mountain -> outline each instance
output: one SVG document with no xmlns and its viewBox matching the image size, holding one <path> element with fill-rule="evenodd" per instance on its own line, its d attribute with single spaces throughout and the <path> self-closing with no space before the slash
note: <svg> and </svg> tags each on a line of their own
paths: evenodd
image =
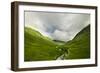
<svg viewBox="0 0 100 73">
<path fill-rule="evenodd" d="M 66 42 L 63 41 L 57 40 L 53 40 L 54 42 L 60 45 L 62 45 Z"/>
<path fill-rule="evenodd" d="M 40 61 L 51 60 L 55 60 L 59 58 L 60 60 L 59 56 L 60 57 L 63 59 L 83 59 L 90 58 L 90 25 L 88 26 L 83 29 L 71 40 L 67 42 L 57 41 L 59 40 L 53 40 L 48 37 L 44 36 L 39 32 L 35 30 L 28 27 L 25 27 L 24 34 L 24 39 L 25 37 L 24 44 L 25 45 L 24 48 L 25 48 L 24 53 L 24 60 L 27 61 Z"/>
<path fill-rule="evenodd" d="M 33 29 L 26 27 L 25 26 L 24 35 L 24 39 L 25 37 L 24 44 L 25 44 L 24 49 L 25 47 L 24 56 L 24 60 L 27 61 L 40 61 L 44 60 L 42 61 L 47 60 L 55 60 L 56 58 L 60 53 L 60 51 L 56 49 L 56 46 L 58 46 L 56 43 L 47 37 L 44 36 L 39 32 Z"/>
<path fill-rule="evenodd" d="M 69 41 L 62 46 L 64 46 L 68 49 L 68 53 L 66 57 L 64 58 L 69 59 L 83 59 L 90 58 L 90 25 L 89 25 L 82 30 L 70 41 Z"/>
</svg>

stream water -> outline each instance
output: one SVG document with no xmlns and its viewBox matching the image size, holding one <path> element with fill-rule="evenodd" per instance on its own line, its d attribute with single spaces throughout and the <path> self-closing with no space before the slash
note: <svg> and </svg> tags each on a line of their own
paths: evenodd
<svg viewBox="0 0 100 73">
<path fill-rule="evenodd" d="M 65 57 L 69 54 L 65 53 L 61 55 L 55 60 L 64 60 L 65 58 Z"/>
</svg>

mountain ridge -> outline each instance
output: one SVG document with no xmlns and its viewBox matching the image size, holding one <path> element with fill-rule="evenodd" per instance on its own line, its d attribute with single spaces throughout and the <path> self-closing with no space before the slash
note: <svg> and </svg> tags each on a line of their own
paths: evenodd
<svg viewBox="0 0 100 73">
<path fill-rule="evenodd" d="M 83 59 L 90 58 L 90 25 L 84 28 L 77 34 L 76 35 L 73 39 L 65 43 L 64 43 L 61 45 L 51 39 L 48 38 L 50 37 L 46 37 L 41 34 L 41 33 L 33 29 L 26 27 L 25 28 L 24 35 L 25 39 L 25 43 L 24 60 L 27 61 L 37 61 L 52 60 L 56 60 L 57 58 L 58 57 L 64 53 L 68 52 L 67 53 L 67 56 L 64 57 L 64 59 Z"/>
<path fill-rule="evenodd" d="M 71 41 L 67 42 L 64 46 L 68 47 L 69 48 L 68 52 L 69 50 L 69 53 L 67 57 L 65 58 L 68 59 L 77 59 L 75 58 L 79 59 L 83 58 L 82 59 L 86 58 L 90 58 L 90 25 L 88 25 L 88 26 L 82 29 Z"/>
<path fill-rule="evenodd" d="M 24 60 L 27 61 L 38 61 L 51 60 L 55 60 L 56 58 L 60 53 L 60 51 L 56 49 L 55 50 L 56 46 L 58 46 L 56 43 L 49 39 L 44 37 L 45 36 L 43 36 L 38 32 L 33 29 L 32 29 L 25 27 L 24 36 L 25 40 L 24 38 L 24 45 L 25 43 L 24 49 L 25 47 L 24 54 Z"/>
</svg>

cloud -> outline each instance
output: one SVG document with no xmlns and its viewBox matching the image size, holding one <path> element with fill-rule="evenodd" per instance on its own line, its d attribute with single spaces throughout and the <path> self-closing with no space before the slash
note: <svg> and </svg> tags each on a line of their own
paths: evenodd
<svg viewBox="0 0 100 73">
<path fill-rule="evenodd" d="M 50 37 L 55 40 L 68 41 L 72 39 L 77 33 L 89 24 L 90 24 L 90 15 L 88 14 L 80 14 L 76 13 L 78 14 L 72 13 L 58 13 L 42 12 L 25 12 L 25 26 L 31 26 L 37 29 L 43 34 L 46 36 Z"/>
<path fill-rule="evenodd" d="M 68 41 L 70 38 L 71 40 L 70 35 L 69 33 L 66 33 L 66 31 L 55 30 L 53 34 L 52 35 L 53 39 L 58 40 L 64 41 Z"/>
</svg>

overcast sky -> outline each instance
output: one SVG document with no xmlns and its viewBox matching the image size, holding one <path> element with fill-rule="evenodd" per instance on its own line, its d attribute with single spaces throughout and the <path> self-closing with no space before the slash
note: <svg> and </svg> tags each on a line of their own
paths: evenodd
<svg viewBox="0 0 100 73">
<path fill-rule="evenodd" d="M 53 40 L 68 41 L 74 38 L 75 35 L 81 30 L 85 27 L 90 24 L 90 14 L 80 14 L 76 13 L 78 14 L 72 13 L 59 13 L 43 12 L 27 12 L 29 11 L 25 12 L 25 26 L 33 28 L 38 31 L 45 36 L 47 36 L 53 39 Z"/>
</svg>

